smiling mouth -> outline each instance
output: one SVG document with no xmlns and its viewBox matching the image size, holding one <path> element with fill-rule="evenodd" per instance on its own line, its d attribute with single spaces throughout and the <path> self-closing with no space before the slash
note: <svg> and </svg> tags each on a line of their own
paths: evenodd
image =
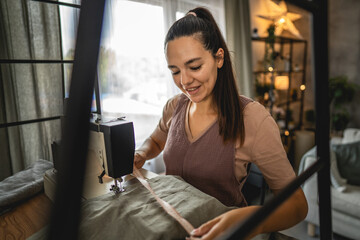
<svg viewBox="0 0 360 240">
<path fill-rule="evenodd" d="M 193 94 L 197 93 L 199 88 L 201 87 L 199 85 L 198 87 L 188 88 L 185 89 L 189 94 Z"/>
</svg>

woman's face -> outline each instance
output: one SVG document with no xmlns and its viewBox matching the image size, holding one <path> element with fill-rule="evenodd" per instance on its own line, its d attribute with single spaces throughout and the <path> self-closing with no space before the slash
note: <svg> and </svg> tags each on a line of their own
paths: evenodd
<svg viewBox="0 0 360 240">
<path fill-rule="evenodd" d="M 181 37 L 168 42 L 165 50 L 168 66 L 172 74 L 175 83 L 183 93 L 185 93 L 192 102 L 197 103 L 204 101 L 211 98 L 213 89 L 217 79 L 217 69 L 222 67 L 224 50 L 220 48 L 217 53 L 215 58 L 211 53 L 211 52 L 205 49 L 200 41 L 191 36 L 187 36 L 185 37 Z"/>
</svg>

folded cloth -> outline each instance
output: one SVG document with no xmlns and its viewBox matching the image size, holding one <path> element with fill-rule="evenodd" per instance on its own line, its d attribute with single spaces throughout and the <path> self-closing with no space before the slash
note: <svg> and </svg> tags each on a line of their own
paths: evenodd
<svg viewBox="0 0 360 240">
<path fill-rule="evenodd" d="M 24 170 L 17 173 L 7 178 L 0 182 L 0 213 L 11 207 L 15 205 L 19 202 L 31 197 L 36 194 L 43 190 L 43 176 L 45 171 L 53 167 L 53 163 L 49 161 L 40 159 L 34 163 L 30 166 Z"/>
</svg>

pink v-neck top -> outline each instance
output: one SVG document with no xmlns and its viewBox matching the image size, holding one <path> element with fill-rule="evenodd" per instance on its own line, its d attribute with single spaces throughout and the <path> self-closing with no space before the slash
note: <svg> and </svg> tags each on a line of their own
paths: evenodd
<svg viewBox="0 0 360 240">
<path fill-rule="evenodd" d="M 246 202 L 241 193 L 241 189 L 247 177 L 247 166 L 251 161 L 258 166 L 270 188 L 274 190 L 279 190 L 286 186 L 296 176 L 288 160 L 281 141 L 278 126 L 265 108 L 257 102 L 251 101 L 244 108 L 245 142 L 240 148 L 240 138 L 235 142 L 224 144 L 220 135 L 217 120 L 194 139 L 190 131 L 188 119 L 190 100 L 183 94 L 179 94 L 168 101 L 163 110 L 163 115 L 151 137 L 160 143 L 166 143 L 163 155 L 166 167 L 166 174 L 178 175 L 191 184 L 206 193 L 218 199 L 226 205 L 231 206 L 245 206 Z"/>
</svg>

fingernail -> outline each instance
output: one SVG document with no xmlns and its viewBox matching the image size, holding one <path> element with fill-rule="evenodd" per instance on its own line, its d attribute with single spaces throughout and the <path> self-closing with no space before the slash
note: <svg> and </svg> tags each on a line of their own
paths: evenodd
<svg viewBox="0 0 360 240">
<path fill-rule="evenodd" d="M 195 230 L 192 230 L 190 234 L 193 235 L 194 235 L 198 234 L 198 230 L 197 229 L 193 229 Z"/>
</svg>

